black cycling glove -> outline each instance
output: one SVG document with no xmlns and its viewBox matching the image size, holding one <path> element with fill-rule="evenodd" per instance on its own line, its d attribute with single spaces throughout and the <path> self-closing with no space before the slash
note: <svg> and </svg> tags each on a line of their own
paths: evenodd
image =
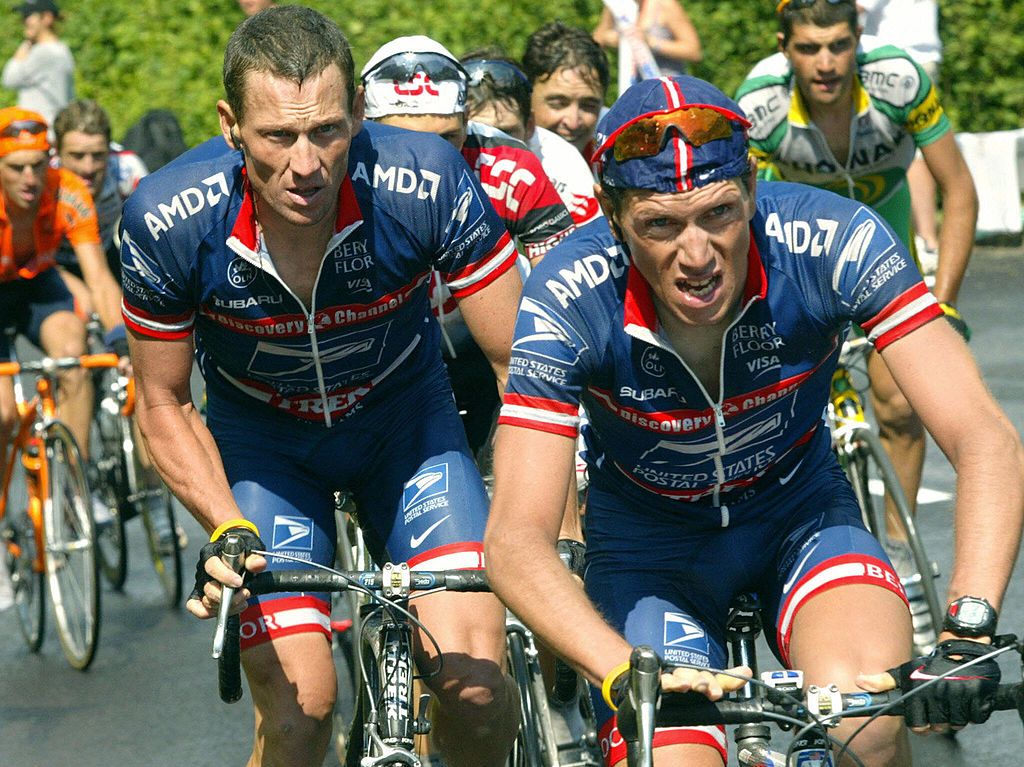
<svg viewBox="0 0 1024 767">
<path fill-rule="evenodd" d="M 984 723 L 994 708 L 995 696 L 1001 677 L 998 661 L 993 657 L 970 666 L 928 686 L 904 701 L 906 725 L 911 728 L 943 724 L 962 727 L 969 723 Z M 992 652 L 993 646 L 966 639 L 952 639 L 941 642 L 930 655 L 917 658 L 889 671 L 902 691 L 907 692 L 920 687 L 929 681 L 963 664 Z"/>
<path fill-rule="evenodd" d="M 964 339 L 966 341 L 970 341 L 971 335 L 971 331 L 961 314 L 954 305 L 944 302 L 940 302 L 940 307 L 942 310 L 945 318 Z"/>
<path fill-rule="evenodd" d="M 195 586 L 187 599 L 203 599 L 205 585 L 214 579 L 206 571 L 205 564 L 212 557 L 219 557 L 223 555 L 224 540 L 228 534 L 235 534 L 241 539 L 244 547 L 244 555 L 242 560 L 255 550 L 265 551 L 266 547 L 259 535 L 250 528 L 239 525 L 222 530 L 216 539 L 206 544 L 201 548 L 196 569 Z M 243 575 L 243 583 L 252 576 L 246 571 Z"/>
</svg>

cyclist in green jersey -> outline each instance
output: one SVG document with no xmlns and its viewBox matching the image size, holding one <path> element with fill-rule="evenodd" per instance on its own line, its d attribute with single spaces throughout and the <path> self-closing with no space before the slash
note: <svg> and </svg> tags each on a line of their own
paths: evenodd
<svg viewBox="0 0 1024 767">
<path fill-rule="evenodd" d="M 940 238 L 940 257 L 933 290 L 949 320 L 966 338 L 968 330 L 955 305 L 974 239 L 978 202 L 969 170 L 955 142 L 953 132 L 928 75 L 906 52 L 861 35 L 854 0 L 782 0 L 778 7 L 780 53 L 757 64 L 740 88 L 736 97 L 753 124 L 750 133 L 751 150 L 759 162 L 759 177 L 803 182 L 831 190 L 872 206 L 892 227 L 913 252 L 914 244 L 906 172 L 919 148 L 938 183 L 945 206 Z M 873 403 L 882 436 L 910 504 L 914 504 L 921 479 L 925 448 L 924 428 L 876 353 L 869 362 Z"/>
</svg>

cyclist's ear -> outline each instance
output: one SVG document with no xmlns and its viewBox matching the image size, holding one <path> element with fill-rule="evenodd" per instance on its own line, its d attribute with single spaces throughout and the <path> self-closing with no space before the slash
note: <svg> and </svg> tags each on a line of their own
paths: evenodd
<svg viewBox="0 0 1024 767">
<path fill-rule="evenodd" d="M 231 148 L 239 150 L 243 149 L 237 130 L 238 123 L 231 107 L 224 99 L 217 102 L 217 108 L 222 136 Z"/>
</svg>

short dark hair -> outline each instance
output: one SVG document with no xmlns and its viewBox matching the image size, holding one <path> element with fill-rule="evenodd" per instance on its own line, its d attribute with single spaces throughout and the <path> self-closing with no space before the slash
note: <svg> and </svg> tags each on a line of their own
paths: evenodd
<svg viewBox="0 0 1024 767">
<path fill-rule="evenodd" d="M 575 68 L 589 69 L 596 73 L 602 92 L 606 94 L 610 80 L 608 60 L 604 51 L 594 40 L 587 30 L 555 21 L 543 25 L 528 37 L 523 58 L 523 69 L 532 84 L 547 78 L 560 69 Z"/>
<path fill-rule="evenodd" d="M 223 80 L 226 98 L 237 121 L 242 119 L 246 76 L 251 72 L 262 72 L 300 84 L 328 69 L 332 64 L 337 65 L 344 79 L 349 109 L 355 98 L 354 64 L 348 41 L 335 23 L 317 11 L 298 5 L 272 6 L 244 20 L 235 30 L 228 42 L 224 57 Z"/>
<path fill-rule="evenodd" d="M 111 128 L 108 115 L 96 101 L 89 99 L 80 99 L 71 102 L 58 113 L 53 124 L 57 150 L 60 151 L 65 133 L 76 131 L 92 135 L 102 135 L 108 144 L 111 139 Z"/>
<path fill-rule="evenodd" d="M 523 83 L 522 87 L 505 86 L 496 82 L 490 77 L 485 77 L 477 81 L 472 81 L 467 91 L 467 106 L 469 114 L 475 112 L 489 104 L 497 102 L 508 104 L 516 109 L 525 125 L 529 119 L 531 112 L 531 89 L 529 83 Z M 499 46 L 490 46 L 470 51 L 459 58 L 463 64 L 476 60 L 497 61 L 505 62 L 521 71 L 523 66 Z"/>
<path fill-rule="evenodd" d="M 811 24 L 819 27 L 826 28 L 842 23 L 847 23 L 852 32 L 856 33 L 858 26 L 858 13 L 854 0 L 840 0 L 840 2 L 828 2 L 824 0 L 818 0 L 811 5 L 802 6 L 795 8 L 791 4 L 787 4 L 778 15 L 779 19 L 779 27 L 783 37 L 783 46 L 787 45 L 791 36 L 794 26 L 798 24 Z"/>
</svg>

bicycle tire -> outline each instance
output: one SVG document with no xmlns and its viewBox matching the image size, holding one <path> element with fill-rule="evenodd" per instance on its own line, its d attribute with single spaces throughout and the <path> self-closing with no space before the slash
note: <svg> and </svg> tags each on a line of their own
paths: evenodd
<svg viewBox="0 0 1024 767">
<path fill-rule="evenodd" d="M 48 496 L 43 503 L 46 571 L 58 634 L 66 658 L 71 666 L 80 670 L 88 668 L 94 658 L 99 638 L 100 620 L 100 593 L 95 524 L 91 513 L 89 487 L 76 442 L 67 427 L 58 421 L 47 425 L 44 440 Z"/>
<path fill-rule="evenodd" d="M 524 637 L 518 631 L 512 630 L 506 633 L 507 654 L 510 673 L 519 692 L 520 706 L 520 726 L 509 759 L 509 767 L 552 767 L 551 755 L 544 746 L 543 722 L 539 721 L 539 715 L 534 678 L 539 669 L 535 670 L 527 656 Z"/>
<path fill-rule="evenodd" d="M 125 511 L 121 506 L 128 491 L 122 461 L 121 416 L 116 410 L 120 405 L 107 394 L 111 389 L 111 369 L 96 370 L 95 389 L 103 395 L 94 409 L 90 430 L 90 448 L 91 488 L 94 494 L 109 511 L 111 518 L 109 522 L 97 527 L 97 547 L 101 570 L 104 577 L 114 590 L 122 590 L 127 577 L 128 565 L 127 536 L 125 526 Z"/>
<path fill-rule="evenodd" d="M 148 491 L 149 495 L 142 504 L 141 515 L 148 549 L 153 567 L 164 594 L 167 607 L 177 607 L 180 603 L 183 593 L 182 578 L 182 554 L 172 496 L 165 488 Z"/>
<path fill-rule="evenodd" d="M 893 552 L 904 539 L 911 555 L 912 571 L 898 573 L 911 598 L 919 588 L 928 614 L 915 618 L 915 647 L 919 650 L 934 646 L 942 620 L 943 613 L 931 562 L 924 549 L 909 505 L 890 460 L 878 436 L 870 429 L 860 429 L 855 436 L 855 449 L 848 459 L 845 467 L 864 517 L 865 524 L 887 552 Z M 886 497 L 890 499 L 896 512 L 895 518 L 887 517 Z M 897 522 L 901 529 L 894 537 L 889 535 L 889 522 Z M 871 493 L 871 485 L 873 481 L 881 484 L 884 493 L 879 495 Z"/>
<path fill-rule="evenodd" d="M 7 517 L 3 530 L 5 562 L 11 582 L 19 628 L 29 650 L 34 653 L 39 651 L 43 643 L 46 610 L 45 587 L 45 569 L 36 567 L 39 551 L 43 549 L 39 536 L 39 532 L 28 511 L 30 501 L 25 484 L 17 486 L 13 480 L 8 489 L 7 505 Z M 35 482 L 26 469 L 25 483 Z M 11 460 L 19 460 L 16 453 Z"/>
</svg>

